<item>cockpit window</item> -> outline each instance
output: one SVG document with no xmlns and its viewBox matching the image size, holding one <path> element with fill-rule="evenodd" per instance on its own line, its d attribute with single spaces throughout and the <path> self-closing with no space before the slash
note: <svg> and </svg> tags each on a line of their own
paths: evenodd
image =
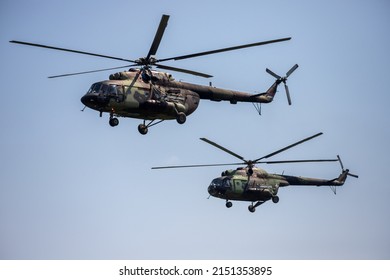
<svg viewBox="0 0 390 280">
<path fill-rule="evenodd" d="M 99 82 L 92 85 L 89 90 L 88 93 L 105 93 L 112 94 L 116 95 L 117 93 L 117 86 L 113 84 L 109 85 L 105 84 Z"/>
<path fill-rule="evenodd" d="M 219 178 L 217 178 L 213 180 L 211 184 L 218 187 L 222 186 L 222 180 Z"/>
<path fill-rule="evenodd" d="M 117 93 L 116 89 L 116 85 L 109 85 L 108 89 L 108 93 L 111 94 L 112 94 L 116 95 Z"/>
<path fill-rule="evenodd" d="M 218 178 L 214 179 L 211 183 L 212 186 L 213 184 L 213 186 L 221 188 L 221 187 L 229 189 L 231 188 L 231 183 L 230 178 Z"/>
<path fill-rule="evenodd" d="M 101 90 L 103 93 L 107 93 L 108 91 L 108 85 L 104 84 L 103 84 L 101 88 Z"/>
<path fill-rule="evenodd" d="M 92 85 L 88 92 L 89 93 L 98 93 L 100 89 L 101 85 L 101 83 L 96 83 Z"/>
</svg>

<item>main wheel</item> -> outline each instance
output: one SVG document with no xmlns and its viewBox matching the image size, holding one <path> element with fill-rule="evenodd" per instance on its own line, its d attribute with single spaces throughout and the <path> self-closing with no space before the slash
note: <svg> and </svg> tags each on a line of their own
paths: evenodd
<svg viewBox="0 0 390 280">
<path fill-rule="evenodd" d="M 141 123 L 138 127 L 139 134 L 140 133 L 143 135 L 147 134 L 148 130 L 147 126 L 146 126 L 142 124 Z"/>
<path fill-rule="evenodd" d="M 177 122 L 180 124 L 184 124 L 186 121 L 186 117 L 185 113 L 181 112 L 179 112 L 176 117 Z"/>
<path fill-rule="evenodd" d="M 226 207 L 228 208 L 232 207 L 233 203 L 232 205 L 232 202 L 228 201 L 227 203 L 226 201 Z"/>
<path fill-rule="evenodd" d="M 256 209 L 256 208 L 251 205 L 250 206 L 249 204 L 248 209 L 251 213 L 254 213 Z"/>
<path fill-rule="evenodd" d="M 278 203 L 279 201 L 279 197 L 277 196 L 273 196 L 272 199 L 273 203 Z"/>
<path fill-rule="evenodd" d="M 116 118 L 110 118 L 109 123 L 111 127 L 114 127 L 118 125 L 119 124 L 119 120 Z"/>
</svg>

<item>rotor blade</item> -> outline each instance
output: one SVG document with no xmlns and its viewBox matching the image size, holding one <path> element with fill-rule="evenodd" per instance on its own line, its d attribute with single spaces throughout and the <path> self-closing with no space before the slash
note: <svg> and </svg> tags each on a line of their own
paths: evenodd
<svg viewBox="0 0 390 280">
<path fill-rule="evenodd" d="M 117 60 L 130 62 L 135 63 L 135 61 L 127 59 L 116 57 L 104 55 L 93 53 L 75 50 L 70 49 L 62 48 L 51 46 L 39 44 L 32 43 L 13 40 L 9 42 L 12 43 L 27 45 L 31 46 L 44 48 L 57 50 L 61 51 L 77 53 L 87 55 L 100 57 Z"/>
<path fill-rule="evenodd" d="M 258 162 L 262 159 L 271 157 L 286 150 L 291 148 L 295 146 L 303 143 L 314 138 L 319 136 L 323 134 L 322 132 L 321 132 L 309 137 L 295 143 L 285 147 L 272 153 L 257 159 L 252 162 L 256 163 Z"/>
<path fill-rule="evenodd" d="M 214 76 L 212 76 L 208 74 L 203 73 L 190 70 L 179 68 L 163 65 L 159 64 L 155 64 L 156 67 L 159 68 L 172 71 L 180 72 L 193 75 L 202 77 L 206 78 L 210 78 Z"/>
<path fill-rule="evenodd" d="M 245 162 L 246 164 L 246 160 L 241 156 L 221 146 L 220 145 L 205 138 L 200 138 L 200 140 L 201 140 L 220 149 L 225 152 L 230 154 L 235 157 Z"/>
<path fill-rule="evenodd" d="M 337 155 L 338 160 L 341 166 L 342 170 L 344 170 L 344 168 L 343 164 L 339 155 Z"/>
<path fill-rule="evenodd" d="M 272 71 L 270 69 L 266 68 L 266 72 L 268 73 L 277 79 L 281 79 L 281 76 L 278 75 Z"/>
<path fill-rule="evenodd" d="M 148 54 L 146 58 L 148 60 L 150 57 L 151 56 L 156 54 L 158 48 L 160 43 L 169 19 L 169 16 L 167 15 L 163 15 L 160 21 L 160 23 L 156 33 L 152 44 Z"/>
<path fill-rule="evenodd" d="M 228 164 L 205 164 L 193 165 L 189 165 L 171 166 L 167 166 L 153 167 L 150 169 L 162 169 L 179 168 L 187 168 L 204 167 L 222 166 L 240 165 L 246 164 L 244 163 L 230 163 Z"/>
<path fill-rule="evenodd" d="M 289 90 L 289 89 L 286 83 L 284 83 L 286 94 L 289 106 L 290 105 L 292 104 L 290 95 Z"/>
<path fill-rule="evenodd" d="M 138 71 L 137 72 L 137 73 L 134 77 L 130 85 L 129 84 L 129 88 L 132 88 L 138 79 L 142 72 L 142 70 Z"/>
<path fill-rule="evenodd" d="M 261 163 L 270 164 L 275 164 L 292 163 L 300 163 L 317 162 L 334 162 L 339 160 L 337 159 L 319 159 L 315 160 L 293 160 L 275 161 L 261 161 L 256 163 L 263 164 Z"/>
<path fill-rule="evenodd" d="M 348 173 L 348 175 L 356 178 L 359 178 L 359 176 L 351 173 Z"/>
<path fill-rule="evenodd" d="M 289 40 L 292 38 L 290 37 L 286 38 L 284 38 L 266 41 L 259 42 L 248 44 L 231 47 L 219 49 L 208 51 L 191 54 L 187 55 L 172 57 L 158 60 L 158 62 L 161 62 L 169 60 L 179 60 L 186 59 L 194 57 L 203 56 L 212 54 L 217 53 L 230 51 L 239 49 L 246 48 L 263 45 L 280 42 Z"/>
<path fill-rule="evenodd" d="M 286 74 L 286 78 L 287 78 L 298 68 L 298 64 L 295 64 Z"/>
<path fill-rule="evenodd" d="M 97 70 L 86 71 L 82 72 L 72 73 L 58 75 L 52 76 L 47 77 L 49 78 L 56 78 L 68 76 L 78 75 L 91 73 L 105 71 L 117 69 L 126 68 L 130 67 L 137 66 L 137 64 L 133 65 L 129 65 L 117 67 L 103 69 Z"/>
</svg>

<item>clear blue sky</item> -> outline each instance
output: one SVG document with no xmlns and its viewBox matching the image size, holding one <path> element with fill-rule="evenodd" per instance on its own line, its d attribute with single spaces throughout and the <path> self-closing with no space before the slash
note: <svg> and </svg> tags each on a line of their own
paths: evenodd
<svg viewBox="0 0 390 280">
<path fill-rule="evenodd" d="M 390 188 L 388 182 L 390 130 L 387 109 L 390 103 L 387 81 L 390 74 L 389 40 L 390 6 L 388 1 L 140 1 L 37 1 L 3 0 L 0 4 L 0 76 L 2 82 L 0 120 L 0 259 L 390 259 Z M 135 59 L 146 55 L 163 13 L 171 16 L 157 55 L 161 58 L 290 36 L 292 41 L 267 46 L 175 62 L 170 65 L 213 74 L 212 85 L 255 93 L 265 91 L 274 81 L 265 71 L 267 67 L 282 75 L 295 63 L 301 65 L 288 81 L 294 105 L 289 106 L 281 88 L 273 103 L 262 107 L 263 115 L 259 117 L 251 104 L 216 103 L 202 100 L 198 109 L 182 126 L 173 121 L 151 128 L 148 135 L 142 136 L 137 132 L 138 119 L 121 119 L 118 128 L 108 126 L 108 115 L 100 119 L 97 112 L 87 109 L 82 114 L 80 98 L 94 82 L 107 79 L 110 72 L 47 80 L 50 75 L 119 66 L 115 61 L 12 44 L 8 40 L 21 40 Z M 152 166 L 170 164 L 193 164 L 236 161 L 232 157 L 200 141 L 198 137 L 207 137 L 249 159 L 256 158 L 318 132 L 324 132 L 323 136 L 278 155 L 273 159 L 326 158 L 341 155 L 344 165 L 359 175 L 359 179 L 349 178 L 336 196 L 326 187 L 292 187 L 281 189 L 279 204 L 265 203 L 253 214 L 248 212 L 246 202 L 234 202 L 233 208 L 227 209 L 223 200 L 208 197 L 207 188 L 209 182 L 220 174 L 223 168 L 168 170 L 150 170 Z M 340 174 L 338 163 L 261 166 L 270 172 L 332 179 Z M 208 80 L 174 73 L 177 80 L 206 84 Z"/>
</svg>

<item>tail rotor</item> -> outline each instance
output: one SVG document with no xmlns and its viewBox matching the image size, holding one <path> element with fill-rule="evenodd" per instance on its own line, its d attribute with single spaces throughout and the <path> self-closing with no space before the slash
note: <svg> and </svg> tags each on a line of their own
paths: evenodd
<svg viewBox="0 0 390 280">
<path fill-rule="evenodd" d="M 358 175 L 353 174 L 349 172 L 349 169 L 344 169 L 344 168 L 343 164 L 339 155 L 337 155 L 338 160 L 340 164 L 342 171 L 343 172 L 347 172 L 347 175 L 351 176 L 355 178 L 358 178 Z"/>
<path fill-rule="evenodd" d="M 276 82 L 277 84 L 284 83 L 285 90 L 289 106 L 290 105 L 292 104 L 290 94 L 289 89 L 286 82 L 287 82 L 288 77 L 298 68 L 298 64 L 295 64 L 286 74 L 286 76 L 282 77 L 279 75 L 278 75 L 269 69 L 267 67 L 266 72 L 268 73 L 277 79 Z"/>
</svg>

